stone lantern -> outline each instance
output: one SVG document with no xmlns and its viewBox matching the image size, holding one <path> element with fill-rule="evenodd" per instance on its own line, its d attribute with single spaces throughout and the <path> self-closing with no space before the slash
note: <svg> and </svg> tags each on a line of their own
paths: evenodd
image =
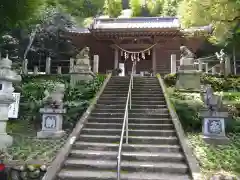
<svg viewBox="0 0 240 180">
<path fill-rule="evenodd" d="M 9 105 L 13 103 L 15 101 L 14 97 L 12 93 L 14 92 L 14 88 L 12 84 L 15 82 L 20 82 L 21 80 L 21 76 L 16 73 L 15 71 L 11 70 L 12 65 L 12 61 L 7 57 L 2 59 L 0 55 L 0 149 L 5 148 L 12 145 L 12 141 L 13 141 L 12 137 L 10 136 L 6 133 L 6 129 L 8 118 Z"/>
</svg>

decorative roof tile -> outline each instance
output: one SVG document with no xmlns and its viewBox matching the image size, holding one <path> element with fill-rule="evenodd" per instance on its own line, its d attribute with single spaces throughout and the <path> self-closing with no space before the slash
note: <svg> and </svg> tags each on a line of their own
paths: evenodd
<svg viewBox="0 0 240 180">
<path fill-rule="evenodd" d="M 180 24 L 178 18 L 170 17 L 139 17 L 135 18 L 96 18 L 95 17 L 94 22 L 91 27 L 93 29 L 122 29 L 137 28 L 142 29 L 161 28 L 180 28 Z"/>
<path fill-rule="evenodd" d="M 90 32 L 88 28 L 83 28 L 73 27 L 71 28 L 67 28 L 67 31 L 71 33 L 85 34 L 89 34 Z"/>
</svg>

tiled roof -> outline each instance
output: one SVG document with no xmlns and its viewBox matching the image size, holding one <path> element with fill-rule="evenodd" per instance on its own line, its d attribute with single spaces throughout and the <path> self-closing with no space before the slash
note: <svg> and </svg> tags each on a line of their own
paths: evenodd
<svg viewBox="0 0 240 180">
<path fill-rule="evenodd" d="M 170 17 L 140 17 L 136 18 L 98 18 L 94 19 L 94 22 L 91 27 L 93 29 L 122 29 L 137 28 L 141 29 L 160 28 L 180 28 L 180 24 L 178 18 Z"/>
</svg>

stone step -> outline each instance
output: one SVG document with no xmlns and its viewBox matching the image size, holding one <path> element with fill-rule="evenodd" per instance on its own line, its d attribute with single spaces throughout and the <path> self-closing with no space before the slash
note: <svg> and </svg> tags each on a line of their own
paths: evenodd
<svg viewBox="0 0 240 180">
<path fill-rule="evenodd" d="M 155 90 L 155 91 L 159 90 L 160 91 L 161 90 L 160 86 L 150 86 L 152 87 L 141 85 L 139 83 L 139 86 L 135 85 L 134 85 L 132 90 L 151 90 L 149 91 Z"/>
<path fill-rule="evenodd" d="M 144 105 L 161 105 L 166 104 L 165 100 L 157 101 L 151 101 L 137 100 L 133 99 L 132 102 L 133 104 Z"/>
<path fill-rule="evenodd" d="M 143 82 L 135 83 L 137 82 L 133 83 L 133 88 L 137 87 L 138 88 L 149 88 L 149 89 L 153 88 L 157 88 L 161 89 L 160 84 L 158 83 L 151 84 L 141 83 Z"/>
<path fill-rule="evenodd" d="M 107 109 L 100 107 L 95 108 L 92 112 L 93 113 L 104 113 L 102 112 L 114 113 L 118 112 L 119 113 L 125 113 L 125 108 L 119 109 L 113 109 L 107 108 L 109 109 L 105 108 Z"/>
<path fill-rule="evenodd" d="M 143 144 L 125 144 L 125 141 L 122 147 L 123 148 L 122 151 L 128 151 L 137 152 L 141 151 L 155 153 L 153 152 L 159 153 L 161 152 L 166 153 L 170 152 L 172 153 L 176 153 L 181 152 L 181 147 L 178 145 L 155 145 L 147 144 L 149 145 Z M 119 143 L 112 144 L 110 143 L 101 143 L 97 142 L 97 143 L 92 142 L 78 141 L 78 140 L 74 143 L 73 148 L 76 149 L 83 150 L 87 149 L 90 150 L 109 151 L 118 151 L 119 145 Z"/>
<path fill-rule="evenodd" d="M 104 90 L 102 95 L 106 95 L 105 94 L 109 95 L 114 94 L 116 96 L 120 96 L 118 95 L 124 96 L 125 94 L 125 97 L 128 93 L 128 89 L 123 91 L 124 90 L 116 90 L 118 89 L 114 90 L 105 90 L 107 89 Z"/>
<path fill-rule="evenodd" d="M 161 136 L 163 137 L 176 136 L 176 132 L 173 130 L 146 130 L 143 129 L 139 130 L 128 130 L 129 136 Z M 97 135 L 121 135 L 121 129 L 101 129 L 87 128 L 83 128 L 82 133 L 82 134 Z"/>
<path fill-rule="evenodd" d="M 113 102 L 116 101 L 125 101 L 125 103 L 127 99 L 127 95 L 125 96 L 119 96 L 111 97 L 101 96 L 98 101 L 104 100 L 113 101 Z"/>
<path fill-rule="evenodd" d="M 93 118 L 123 118 L 124 116 L 124 112 L 120 113 L 122 112 L 114 112 L 110 113 L 106 112 L 100 113 L 92 112 L 90 116 L 91 120 Z"/>
<path fill-rule="evenodd" d="M 163 162 L 157 163 L 157 162 L 137 161 L 125 161 L 125 160 L 121 162 L 121 170 L 129 172 L 129 171 L 138 172 L 157 172 L 179 174 L 184 174 L 188 172 L 188 167 L 183 163 L 177 163 Z M 69 159 L 65 161 L 65 167 L 72 168 L 85 169 L 89 169 L 94 170 L 92 169 L 101 170 L 115 170 L 117 167 L 117 161 L 115 160 L 101 160 L 95 161 L 97 160 L 81 159 L 69 158 Z"/>
<path fill-rule="evenodd" d="M 59 173 L 59 177 L 63 178 L 61 179 L 72 180 L 116 180 L 117 176 L 117 173 L 114 171 L 102 171 L 82 170 L 64 169 Z M 139 173 L 133 172 L 134 173 L 128 172 L 122 172 L 121 175 L 121 180 L 189 180 L 191 179 L 187 176 L 189 175 L 175 174 L 159 173 L 155 173 L 137 172 Z"/>
<path fill-rule="evenodd" d="M 165 101 L 165 99 L 164 95 L 153 96 L 151 95 L 148 96 L 139 94 L 135 95 L 137 94 L 132 94 L 131 97 L 132 100 L 135 101 Z M 116 100 L 120 102 L 125 101 L 126 103 L 127 98 L 127 94 L 117 94 L 113 95 L 106 94 L 102 95 L 99 99 L 98 102 L 103 100 L 108 101 L 114 101 Z"/>
<path fill-rule="evenodd" d="M 113 94 L 109 94 L 103 93 L 100 98 L 114 98 L 119 97 L 119 95 Z M 121 95 L 120 93 L 120 97 L 128 98 L 127 97 L 128 93 L 124 94 Z"/>
<path fill-rule="evenodd" d="M 129 112 L 128 117 L 131 118 L 160 118 L 158 119 L 163 118 L 168 118 L 170 117 L 169 113 L 165 112 L 166 113 L 155 113 L 154 110 L 153 111 L 149 111 L 146 113 L 147 112 L 135 113 Z M 110 112 L 112 113 L 106 112 L 102 112 L 100 113 L 95 112 L 91 113 L 90 117 L 93 118 L 123 118 L 124 116 L 124 112 Z"/>
<path fill-rule="evenodd" d="M 180 153 L 159 153 L 139 152 L 130 152 L 122 151 L 122 160 L 133 161 L 147 161 L 158 162 L 156 161 L 162 162 L 160 161 L 169 162 L 183 162 L 184 160 L 184 156 Z M 84 159 L 85 158 L 94 160 L 98 161 L 96 160 L 115 160 L 117 159 L 118 151 L 96 151 L 90 150 L 86 149 L 88 150 L 72 150 L 70 153 L 70 158 L 80 158 Z"/>
<path fill-rule="evenodd" d="M 146 105 L 133 104 L 132 102 L 132 109 L 148 109 L 146 108 L 152 109 L 156 109 L 167 108 L 166 104 L 158 105 L 150 105 L 144 104 Z M 124 104 L 104 104 L 98 103 L 94 106 L 97 108 L 112 109 L 119 109 L 124 108 L 125 110 L 126 103 Z"/>
<path fill-rule="evenodd" d="M 176 136 L 167 137 L 157 136 L 150 136 L 152 137 L 146 136 L 129 136 L 128 139 L 129 143 L 132 144 L 163 144 L 170 145 L 168 144 L 174 145 L 178 144 L 178 140 Z M 84 134 L 80 135 L 79 140 L 83 141 L 94 142 L 98 142 L 115 143 L 119 143 L 120 137 L 121 136 L 115 135 L 82 135 Z M 124 138 L 125 140 L 125 137 Z"/>
<path fill-rule="evenodd" d="M 174 128 L 173 124 L 141 124 L 129 123 L 129 129 L 138 129 L 161 130 L 173 130 Z M 84 125 L 85 128 L 95 128 L 102 129 L 106 128 L 111 129 L 122 129 L 122 123 L 91 123 L 89 122 Z"/>
<path fill-rule="evenodd" d="M 142 118 L 128 118 L 128 122 L 130 123 L 141 124 L 172 124 L 172 120 L 168 118 L 144 118 L 140 117 Z M 90 116 L 88 120 L 89 124 L 90 122 L 93 123 L 91 122 L 100 123 L 121 123 L 119 124 L 123 123 L 123 118 L 108 118 L 94 117 L 94 118 Z"/>
<path fill-rule="evenodd" d="M 155 112 L 153 109 L 152 111 L 137 113 L 139 112 L 133 113 L 134 112 L 129 112 L 128 117 L 131 118 L 154 118 L 158 119 L 165 118 L 169 118 L 170 116 L 168 112 L 161 112 L 163 113 L 159 112 Z"/>
<path fill-rule="evenodd" d="M 126 84 L 130 82 L 130 79 L 110 79 L 108 83 L 109 84 Z"/>
<path fill-rule="evenodd" d="M 144 94 L 141 94 L 135 93 L 131 95 L 133 96 L 131 97 L 164 97 L 164 94 L 163 93 L 159 93 L 155 94 L 150 93 L 146 94 L 148 93 Z"/>
<path fill-rule="evenodd" d="M 145 92 L 141 93 L 142 92 L 137 93 L 139 92 L 135 92 L 130 95 L 133 97 L 148 97 L 152 98 L 157 97 L 164 97 L 164 94 L 160 92 L 156 93 L 154 93 L 154 94 L 150 92 L 146 93 Z M 124 97 L 126 98 L 128 94 L 127 90 L 126 92 L 122 93 L 123 92 L 117 93 L 105 93 L 105 92 L 100 96 L 102 97 L 106 97 L 110 98 L 115 97 L 121 96 L 119 97 Z"/>
<path fill-rule="evenodd" d="M 150 77 L 144 76 L 145 77 L 140 76 L 142 77 L 136 76 L 132 78 L 135 80 L 156 80 L 156 77 Z"/>
<path fill-rule="evenodd" d="M 150 94 L 155 93 L 153 94 L 157 93 L 155 94 L 161 94 L 162 92 L 162 90 L 160 89 L 149 89 L 151 90 L 147 89 L 132 89 L 132 94 Z"/>
<path fill-rule="evenodd" d="M 100 99 L 96 102 L 102 104 L 126 104 L 126 99 L 120 99 L 116 100 L 106 99 L 108 100 L 104 99 Z"/>
<path fill-rule="evenodd" d="M 116 84 L 107 84 L 107 87 L 106 85 L 105 89 L 110 88 L 118 89 L 121 90 L 125 89 L 129 89 L 129 83 L 122 84 L 118 84 L 114 83 Z"/>
<path fill-rule="evenodd" d="M 160 113 L 162 114 L 169 113 L 169 110 L 166 108 L 160 108 L 156 109 L 146 108 L 142 109 L 144 108 L 131 108 L 130 110 L 129 108 L 129 113 L 147 113 L 145 114 L 154 113 L 152 114 L 157 113 L 157 114 Z"/>
<path fill-rule="evenodd" d="M 132 98 L 132 100 L 147 101 L 160 101 L 165 100 L 165 97 L 163 95 L 157 96 L 138 96 L 134 95 L 130 98 Z"/>
</svg>

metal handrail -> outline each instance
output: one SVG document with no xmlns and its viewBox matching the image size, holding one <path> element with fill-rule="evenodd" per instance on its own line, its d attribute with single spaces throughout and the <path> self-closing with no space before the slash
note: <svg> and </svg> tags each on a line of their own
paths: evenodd
<svg viewBox="0 0 240 180">
<path fill-rule="evenodd" d="M 118 153 L 117 160 L 117 180 L 120 180 L 121 163 L 121 156 L 123 143 L 123 139 L 125 130 L 126 127 L 126 144 L 128 144 L 128 104 L 130 109 L 131 109 L 132 100 L 131 99 L 132 92 L 131 91 L 133 88 L 133 72 L 134 68 L 135 64 L 134 66 L 135 63 L 133 63 L 131 75 L 130 79 L 128 92 L 126 104 L 125 109 L 124 118 L 123 122 L 121 135 L 120 140 Z"/>
</svg>

